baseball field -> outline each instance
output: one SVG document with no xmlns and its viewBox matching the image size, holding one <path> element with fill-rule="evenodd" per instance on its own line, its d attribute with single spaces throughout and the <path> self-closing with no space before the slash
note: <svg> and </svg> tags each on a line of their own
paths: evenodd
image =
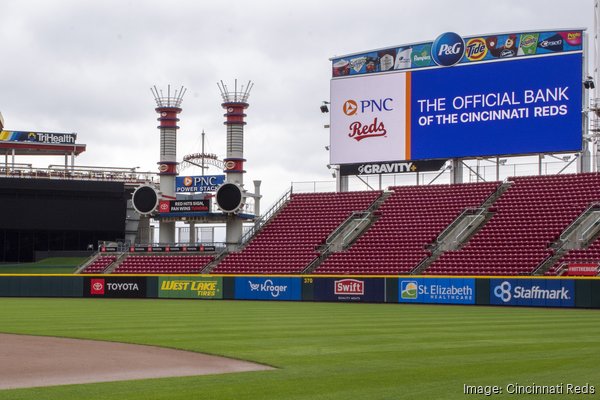
<svg viewBox="0 0 600 400">
<path fill-rule="evenodd" d="M 505 398 L 548 399 L 547 395 L 506 394 L 506 385 L 562 385 L 566 393 L 567 385 L 595 387 L 595 395 L 564 394 L 555 398 L 566 399 L 596 398 L 600 387 L 600 315 L 598 310 L 374 304 L 168 300 L 66 299 L 1 298 L 0 303 L 0 332 L 88 339 L 152 345 L 227 356 L 273 366 L 273 370 L 215 375 L 31 388 L 0 391 L 0 399 L 21 400 L 43 400 L 218 399 L 254 400 L 263 399 L 446 399 L 489 398 L 484 395 L 465 395 L 463 386 L 500 386 L 505 394 L 490 397 Z"/>
</svg>

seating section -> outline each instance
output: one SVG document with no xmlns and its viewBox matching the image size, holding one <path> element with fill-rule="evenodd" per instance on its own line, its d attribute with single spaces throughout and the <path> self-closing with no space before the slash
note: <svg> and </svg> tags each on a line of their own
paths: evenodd
<svg viewBox="0 0 600 400">
<path fill-rule="evenodd" d="M 495 214 L 487 224 L 465 245 L 459 250 L 446 252 L 424 272 L 428 274 L 479 275 L 528 275 L 533 273 L 540 263 L 552 254 L 549 245 L 558 238 L 562 231 L 584 211 L 592 202 L 600 200 L 600 175 L 595 173 L 581 174 L 509 178 L 515 183 L 494 203 Z"/>
<path fill-rule="evenodd" d="M 446 185 L 406 186 L 392 188 L 394 192 L 379 209 L 381 216 L 353 245 L 344 251 L 333 254 L 320 266 L 315 270 L 316 274 L 407 274 L 429 255 L 424 246 L 434 241 L 441 232 L 466 208 L 480 206 L 499 186 L 499 182 L 483 183 Z"/>
<path fill-rule="evenodd" d="M 113 272 L 113 274 L 199 274 L 207 264 L 214 260 L 214 256 L 196 255 L 129 255 Z"/>
<path fill-rule="evenodd" d="M 241 252 L 228 254 L 211 273 L 220 274 L 247 273 L 257 274 L 301 273 L 319 254 L 315 247 L 324 243 L 327 237 L 345 220 L 350 216 L 353 211 L 364 211 L 381 195 L 381 191 L 363 192 L 297 194 L 293 194 L 290 200 L 278 214 L 257 235 Z"/>
<path fill-rule="evenodd" d="M 556 275 L 560 273 L 561 266 L 565 263 L 600 263 L 600 239 L 594 240 L 587 249 L 577 249 L 571 250 L 555 263 L 553 267 L 548 270 L 545 275 Z"/>
<path fill-rule="evenodd" d="M 96 274 L 103 273 L 112 263 L 116 261 L 117 257 L 118 256 L 112 255 L 108 256 L 100 256 L 92 263 L 85 268 L 81 273 L 84 274 Z"/>
</svg>

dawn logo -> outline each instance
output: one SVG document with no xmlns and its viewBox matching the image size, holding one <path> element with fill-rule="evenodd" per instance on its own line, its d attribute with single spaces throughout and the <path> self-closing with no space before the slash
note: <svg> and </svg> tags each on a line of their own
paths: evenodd
<svg viewBox="0 0 600 400">
<path fill-rule="evenodd" d="M 401 284 L 401 298 L 404 299 L 417 299 L 418 297 L 418 285 L 417 281 L 402 281 Z"/>
<path fill-rule="evenodd" d="M 452 66 L 459 62 L 463 57 L 465 50 L 465 43 L 461 36 L 453 32 L 446 32 L 436 38 L 432 45 L 431 54 L 434 61 L 437 65 L 444 66 Z"/>
<path fill-rule="evenodd" d="M 355 100 L 348 100 L 344 103 L 343 107 L 343 111 L 347 116 L 351 116 L 356 114 L 358 109 L 358 106 Z"/>
</svg>

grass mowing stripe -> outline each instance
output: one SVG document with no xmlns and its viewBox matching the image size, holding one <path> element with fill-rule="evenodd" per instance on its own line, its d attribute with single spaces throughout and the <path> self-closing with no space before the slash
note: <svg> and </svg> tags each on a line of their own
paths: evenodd
<svg viewBox="0 0 600 400">
<path fill-rule="evenodd" d="M 600 321 L 597 310 L 577 310 L 405 305 L 172 300 L 44 299 L 0 299 L 0 331 L 108 340 L 165 346 L 241 358 L 277 366 L 280 370 L 249 373 L 0 391 L 0 399 L 127 399 L 188 399 L 199 398 L 222 399 L 391 399 L 434 398 L 463 399 L 462 384 L 506 384 L 512 382 L 549 384 L 598 382 L 596 367 L 600 352 L 596 343 Z"/>
</svg>

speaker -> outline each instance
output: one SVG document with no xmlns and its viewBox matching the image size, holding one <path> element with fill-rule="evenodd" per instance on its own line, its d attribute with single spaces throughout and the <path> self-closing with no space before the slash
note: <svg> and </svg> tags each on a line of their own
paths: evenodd
<svg viewBox="0 0 600 400">
<path fill-rule="evenodd" d="M 233 183 L 224 183 L 217 189 L 216 194 L 216 201 L 217 205 L 220 209 L 226 213 L 237 213 L 242 208 L 244 201 L 243 190 L 237 185 Z"/>
<path fill-rule="evenodd" d="M 139 214 L 146 215 L 150 214 L 154 212 L 158 206 L 159 202 L 159 196 L 158 191 L 153 187 L 148 185 L 144 185 L 137 188 L 134 192 L 132 196 L 132 204 L 134 208 Z"/>
</svg>

